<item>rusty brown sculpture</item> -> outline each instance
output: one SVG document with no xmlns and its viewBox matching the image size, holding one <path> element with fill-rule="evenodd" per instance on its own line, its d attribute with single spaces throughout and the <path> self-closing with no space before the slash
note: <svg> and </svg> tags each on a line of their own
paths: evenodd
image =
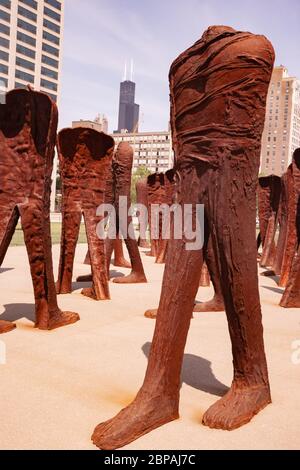
<svg viewBox="0 0 300 470">
<path fill-rule="evenodd" d="M 114 149 L 114 140 L 109 136 L 91 129 L 83 128 L 65 129 L 60 132 L 58 138 L 58 145 L 62 183 L 62 213 L 63 219 L 59 271 L 57 285 L 57 291 L 60 295 L 72 292 L 72 276 L 75 251 L 79 233 L 82 215 L 84 217 L 92 271 L 92 287 L 83 289 L 81 294 L 96 300 L 105 300 L 110 298 L 107 272 L 105 258 L 105 240 L 99 238 L 97 234 L 97 226 L 101 219 L 97 214 L 97 208 L 104 203 L 106 180 Z"/>
<path fill-rule="evenodd" d="M 116 234 L 123 236 L 130 258 L 132 269 L 131 273 L 127 276 L 115 278 L 112 282 L 119 283 L 143 283 L 147 281 L 144 271 L 143 266 L 133 228 L 132 221 L 132 217 L 128 212 L 131 205 L 131 198 L 130 194 L 131 182 L 131 177 L 133 161 L 133 149 L 127 142 L 121 142 L 118 146 L 117 150 L 114 154 L 111 173 L 107 180 L 106 193 L 105 199 L 107 204 L 111 204 L 115 208 L 116 214 Z M 106 251 L 107 267 L 109 267 L 115 240 L 108 238 L 106 244 Z M 126 214 L 122 216 L 125 207 Z M 124 203 L 124 207 L 119 206 Z"/>
<path fill-rule="evenodd" d="M 294 229 L 291 236 L 295 235 L 294 242 L 294 254 L 291 265 L 286 289 L 279 305 L 286 308 L 300 307 L 300 148 L 294 152 L 293 159 L 290 170 L 292 176 L 293 186 L 289 195 L 290 202 L 289 207 L 292 211 L 292 217 L 295 224 Z M 287 241 L 287 248 L 292 250 L 292 245 Z"/>
<path fill-rule="evenodd" d="M 281 191 L 279 207 L 278 216 L 279 232 L 276 250 L 274 262 L 273 267 L 273 274 L 280 276 L 281 274 L 283 261 L 286 242 L 288 225 L 288 171 L 282 175 L 281 180 Z"/>
<path fill-rule="evenodd" d="M 230 391 L 204 414 L 203 423 L 213 428 L 231 430 L 243 425 L 271 402 L 266 359 L 265 357 L 258 285 L 256 254 L 256 191 L 260 158 L 261 137 L 264 127 L 266 99 L 274 61 L 274 49 L 265 37 L 237 31 L 229 27 L 215 26 L 208 29 L 200 40 L 175 60 L 170 70 L 171 110 L 171 122 L 177 170 L 181 176 L 177 197 L 181 204 L 204 203 L 207 225 L 206 244 L 208 236 L 212 236 L 220 272 L 220 277 L 232 344 L 234 376 Z M 202 250 L 188 251 L 184 240 L 170 240 L 156 325 L 145 380 L 134 401 L 114 418 L 97 426 L 92 437 L 94 443 L 101 449 L 114 449 L 125 445 L 157 427 L 178 418 L 180 375 L 184 350 L 203 260 Z"/>
<path fill-rule="evenodd" d="M 147 238 L 147 234 L 148 218 L 143 210 L 138 214 L 139 226 L 139 236 L 138 243 L 139 247 L 144 248 L 149 248 L 149 243 Z M 148 209 L 148 193 L 147 178 L 145 177 L 137 181 L 136 186 L 137 204 L 142 206 Z"/>
<path fill-rule="evenodd" d="M 260 267 L 270 267 L 274 265 L 276 251 L 275 236 L 278 223 L 279 206 L 281 191 L 281 177 L 274 175 L 259 178 L 258 193 L 258 211 L 259 215 L 260 237 L 262 248 L 262 254 L 260 262 Z"/>
<path fill-rule="evenodd" d="M 148 176 L 147 180 L 148 190 L 148 210 L 150 233 L 150 239 L 151 247 L 149 255 L 150 256 L 157 258 L 159 251 L 160 237 L 160 228 L 158 225 L 161 221 L 159 218 L 158 222 L 156 217 L 153 217 L 153 213 L 154 207 L 163 204 L 165 196 L 164 185 L 164 173 L 155 173 Z"/>
<path fill-rule="evenodd" d="M 53 273 L 50 226 L 50 201 L 51 183 L 58 114 L 56 105 L 46 94 L 24 89 L 18 89 L 8 93 L 6 97 L 6 105 L 0 105 L 0 150 L 1 172 L 0 213 L 0 266 L 3 261 L 20 216 L 30 265 L 35 298 L 36 327 L 43 330 L 49 330 L 73 323 L 79 320 L 78 314 L 71 312 L 63 312 L 58 308 Z"/>
</svg>

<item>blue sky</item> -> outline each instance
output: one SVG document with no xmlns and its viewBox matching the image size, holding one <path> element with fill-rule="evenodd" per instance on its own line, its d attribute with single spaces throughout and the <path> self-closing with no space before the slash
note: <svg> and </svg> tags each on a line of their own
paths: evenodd
<svg viewBox="0 0 300 470">
<path fill-rule="evenodd" d="M 65 25 L 62 82 L 60 109 L 60 127 L 70 126 L 72 120 L 85 119 L 93 119 L 99 113 L 105 113 L 109 120 L 109 130 L 113 131 L 117 124 L 119 84 L 124 73 L 124 63 L 132 58 L 135 64 L 135 80 L 137 84 L 136 100 L 141 106 L 141 129 L 147 131 L 168 129 L 169 105 L 168 72 L 171 63 L 177 55 L 198 40 L 209 25 L 224 24 L 243 30 L 266 35 L 272 42 L 276 52 L 276 65 L 282 64 L 288 67 L 290 75 L 300 76 L 300 0 L 216 0 L 65 0 Z"/>
</svg>

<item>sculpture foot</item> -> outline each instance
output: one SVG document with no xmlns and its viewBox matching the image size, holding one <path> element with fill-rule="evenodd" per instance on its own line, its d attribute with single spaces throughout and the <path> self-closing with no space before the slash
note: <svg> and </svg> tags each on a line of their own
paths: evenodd
<svg viewBox="0 0 300 470">
<path fill-rule="evenodd" d="M 113 265 L 116 267 L 126 268 L 131 269 L 132 267 L 130 262 L 129 262 L 124 258 L 119 258 L 119 259 L 114 261 Z"/>
<path fill-rule="evenodd" d="M 145 240 L 140 240 L 138 246 L 143 249 L 149 249 L 150 247 L 150 243 Z"/>
<path fill-rule="evenodd" d="M 63 283 L 60 283 L 58 280 L 55 285 L 57 295 L 63 295 L 72 293 L 72 290 L 70 286 Z"/>
<path fill-rule="evenodd" d="M 85 275 L 79 276 L 77 277 L 76 282 L 81 282 L 79 283 L 83 282 L 82 283 L 92 282 L 93 278 L 92 279 L 92 274 L 87 274 L 89 275 Z"/>
<path fill-rule="evenodd" d="M 115 278 L 113 280 L 114 283 L 126 284 L 137 283 L 147 283 L 147 279 L 146 279 L 145 275 L 138 273 L 132 273 L 127 276 Z"/>
<path fill-rule="evenodd" d="M 144 398 L 136 398 L 129 406 L 124 409 L 112 419 L 98 425 L 94 431 L 92 438 L 93 443 L 99 448 L 105 450 L 113 450 L 124 446 L 155 429 L 167 423 L 179 418 L 178 409 L 178 404 L 177 400 L 172 400 L 165 398 L 161 399 L 157 396 L 151 400 Z"/>
<path fill-rule="evenodd" d="M 221 312 L 225 311 L 225 309 L 224 304 L 222 299 L 214 298 L 212 300 L 195 304 L 193 311 L 196 312 Z"/>
<path fill-rule="evenodd" d="M 13 323 L 7 321 L 1 320 L 0 321 L 0 334 L 4 334 L 9 332 L 16 328 L 16 325 Z"/>
<path fill-rule="evenodd" d="M 51 317 L 46 325 L 39 323 L 36 324 L 35 327 L 41 330 L 52 330 L 69 325 L 73 324 L 80 320 L 80 318 L 78 314 L 74 312 L 64 311 L 58 311 L 57 314 Z"/>
<path fill-rule="evenodd" d="M 151 310 L 147 310 L 144 315 L 147 318 L 152 319 L 156 319 L 157 315 L 157 311 L 159 310 L 156 309 L 149 309 Z"/>
<path fill-rule="evenodd" d="M 211 428 L 226 430 L 230 431 L 240 427 L 250 421 L 255 415 L 269 404 L 271 403 L 271 399 L 269 387 L 265 385 L 248 387 L 240 386 L 233 384 L 231 388 L 226 394 L 226 395 L 209 408 L 207 412 L 204 414 L 202 423 Z"/>
<path fill-rule="evenodd" d="M 90 288 L 86 288 L 82 289 L 81 294 L 82 295 L 86 297 L 88 297 L 94 300 L 98 300 L 95 292 L 93 287 L 88 287 Z"/>
</svg>

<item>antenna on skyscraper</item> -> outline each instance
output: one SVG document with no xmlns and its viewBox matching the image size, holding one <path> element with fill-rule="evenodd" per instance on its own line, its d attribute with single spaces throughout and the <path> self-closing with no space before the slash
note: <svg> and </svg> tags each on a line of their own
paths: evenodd
<svg viewBox="0 0 300 470">
<path fill-rule="evenodd" d="M 131 78 L 130 78 L 133 83 L 134 73 L 134 63 L 132 58 L 131 60 Z"/>
<path fill-rule="evenodd" d="M 127 62 L 125 62 L 124 77 L 123 81 L 126 81 L 127 79 Z"/>
</svg>

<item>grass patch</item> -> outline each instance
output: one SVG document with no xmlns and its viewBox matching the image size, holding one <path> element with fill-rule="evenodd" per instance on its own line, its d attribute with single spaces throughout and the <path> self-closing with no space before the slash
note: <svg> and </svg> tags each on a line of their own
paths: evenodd
<svg viewBox="0 0 300 470">
<path fill-rule="evenodd" d="M 51 223 L 51 229 L 52 243 L 53 245 L 58 244 L 60 244 L 61 238 L 61 228 L 62 224 L 61 223 L 57 223 L 53 222 L 55 223 Z M 20 224 L 18 224 L 10 246 L 22 246 L 24 245 L 24 241 L 23 232 Z M 78 243 L 87 243 L 85 228 L 84 224 L 82 224 L 81 223 L 79 236 Z"/>
</svg>

